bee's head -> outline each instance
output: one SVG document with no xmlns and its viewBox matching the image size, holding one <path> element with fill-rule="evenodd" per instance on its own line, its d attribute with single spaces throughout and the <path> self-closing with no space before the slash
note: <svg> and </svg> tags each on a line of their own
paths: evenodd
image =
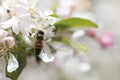
<svg viewBox="0 0 120 80">
<path fill-rule="evenodd" d="M 38 34 L 43 35 L 44 35 L 44 32 L 42 30 L 38 30 Z"/>
</svg>

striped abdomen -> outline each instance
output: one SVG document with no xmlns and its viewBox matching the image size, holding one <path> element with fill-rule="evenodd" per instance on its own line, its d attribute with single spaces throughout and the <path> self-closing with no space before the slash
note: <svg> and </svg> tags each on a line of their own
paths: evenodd
<svg viewBox="0 0 120 80">
<path fill-rule="evenodd" d="M 40 59 L 38 56 L 40 54 L 43 47 L 42 45 L 42 41 L 38 41 L 38 39 L 35 44 L 35 49 L 36 59 L 39 63 Z"/>
</svg>

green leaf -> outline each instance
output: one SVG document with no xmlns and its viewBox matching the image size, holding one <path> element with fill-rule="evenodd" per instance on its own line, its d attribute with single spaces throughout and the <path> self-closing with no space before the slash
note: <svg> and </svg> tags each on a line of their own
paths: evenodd
<svg viewBox="0 0 120 80">
<path fill-rule="evenodd" d="M 76 49 L 85 53 L 87 53 L 88 49 L 85 45 L 81 44 L 75 43 L 66 38 L 62 38 L 58 37 L 60 38 L 53 38 L 53 41 L 57 41 L 62 42 L 65 44 L 70 45 Z"/>
<path fill-rule="evenodd" d="M 55 18 L 59 18 L 61 17 L 56 14 L 51 14 L 48 16 L 57 17 Z"/>
<path fill-rule="evenodd" d="M 98 27 L 97 24 L 87 19 L 79 18 L 66 18 L 68 19 L 64 19 L 59 21 L 54 24 L 57 28 L 59 30 L 66 30 L 72 28 L 97 28 Z"/>
<path fill-rule="evenodd" d="M 19 68 L 13 72 L 11 73 L 7 72 L 7 69 L 6 72 L 6 76 L 12 79 L 13 80 L 17 80 L 17 79 L 21 73 L 26 64 L 26 55 L 18 51 L 16 52 L 12 52 L 16 58 L 19 64 Z"/>
</svg>

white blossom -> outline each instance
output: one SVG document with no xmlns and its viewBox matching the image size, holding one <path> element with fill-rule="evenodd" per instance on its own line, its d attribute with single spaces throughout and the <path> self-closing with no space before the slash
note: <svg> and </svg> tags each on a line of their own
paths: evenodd
<svg viewBox="0 0 120 80">
<path fill-rule="evenodd" d="M 55 21 L 56 23 L 56 18 L 49 16 L 52 12 L 48 12 L 50 11 L 46 12 L 45 16 L 44 13 L 44 12 L 39 14 L 40 16 L 40 17 L 33 19 L 33 21 L 35 25 L 34 25 L 30 28 L 34 30 L 32 30 L 33 32 L 31 33 L 37 33 L 37 30 L 41 30 L 44 31 L 45 35 L 45 36 L 47 39 L 53 37 L 55 35 L 55 31 L 56 29 L 54 25 Z"/>
<path fill-rule="evenodd" d="M 31 16 L 28 9 L 28 4 L 27 6 L 28 2 L 24 1 L 16 0 L 17 1 L 11 0 L 5 0 L 4 2 L 3 0 L 2 6 L 4 9 L 9 10 L 10 14 L 9 12 L 9 17 L 11 17 L 11 18 L 7 20 L 0 23 L 2 29 L 6 29 L 7 28 L 12 27 L 12 31 L 16 34 L 19 34 L 17 33 L 21 32 L 25 35 L 28 35 L 30 29 L 29 28 L 29 27 L 32 22 L 29 22 L 33 19 L 30 18 Z"/>
<path fill-rule="evenodd" d="M 20 17 L 14 16 L 10 19 L 4 22 L 2 22 L 0 23 L 1 25 L 0 29 L 1 27 L 1 29 L 5 29 L 11 27 L 12 27 L 13 32 L 17 34 L 20 32 L 22 32 L 25 36 L 26 34 L 27 36 L 30 31 L 30 25 L 32 25 L 31 19 L 29 14 L 24 14 L 26 15 L 18 16 Z"/>
<path fill-rule="evenodd" d="M 9 36 L 10 37 L 6 37 L 1 40 L 1 42 L 5 44 L 5 46 L 7 42 L 7 47 L 9 48 L 13 48 L 15 46 L 15 42 L 14 38 Z"/>
<path fill-rule="evenodd" d="M 6 35 L 6 37 L 5 35 L 2 39 L 0 36 L 0 57 L 3 57 L 8 56 L 8 52 L 13 49 L 15 48 L 15 39 L 11 36 Z M 3 35 L 4 35 L 4 34 L 3 33 Z"/>
<path fill-rule="evenodd" d="M 13 25 L 18 23 L 18 18 L 15 16 L 14 16 L 8 20 L 4 22 L 1 22 L 0 25 L 1 23 L 1 27 L 0 28 L 5 29 L 10 27 L 13 26 Z"/>
<path fill-rule="evenodd" d="M 54 57 L 50 50 L 49 45 L 48 47 L 47 42 L 51 41 L 51 39 L 55 34 L 55 28 L 54 23 L 56 22 L 56 18 L 49 16 L 49 15 L 53 13 L 49 11 L 48 11 L 44 12 L 40 12 L 39 14 L 39 17 L 35 18 L 34 21 L 35 25 L 32 27 L 33 31 L 32 29 L 33 33 L 31 34 L 37 33 L 38 30 L 42 30 L 44 33 L 44 37 L 46 39 L 42 42 L 43 46 L 43 49 L 42 49 L 40 54 L 39 55 L 38 54 L 39 58 L 41 58 L 43 62 L 50 62 L 54 60 Z"/>
</svg>

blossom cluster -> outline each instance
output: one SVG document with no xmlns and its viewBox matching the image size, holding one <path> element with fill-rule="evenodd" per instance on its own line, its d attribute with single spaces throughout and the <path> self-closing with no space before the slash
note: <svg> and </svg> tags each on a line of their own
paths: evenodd
<svg viewBox="0 0 120 80">
<path fill-rule="evenodd" d="M 77 17 L 81 19 L 79 20 L 83 20 L 80 18 L 85 18 L 94 21 L 96 20 L 93 15 L 89 12 L 87 10 L 89 9 L 90 5 L 89 1 L 87 0 L 71 0 L 67 1 L 63 0 L 0 0 L 0 58 L 4 58 L 7 66 L 7 72 L 11 73 L 16 71 L 20 66 L 19 61 L 16 56 L 17 53 L 15 53 L 13 52 L 22 47 L 19 45 L 23 45 L 23 46 L 25 49 L 24 53 L 31 49 L 31 47 L 35 49 L 35 45 L 36 37 L 37 36 L 39 32 L 38 31 L 40 30 L 44 32 L 44 36 L 41 36 L 39 33 L 39 36 L 43 37 L 43 40 L 41 41 L 43 45 L 42 46 L 41 54 L 38 55 L 39 58 L 44 62 L 50 62 L 54 60 L 54 57 L 48 45 L 48 43 L 50 43 L 56 32 L 56 28 L 54 24 L 58 21 L 64 18 Z M 74 31 L 72 35 L 69 37 L 71 37 L 71 41 L 76 42 L 77 39 L 82 36 L 85 35 L 85 31 L 83 30 L 72 30 Z M 81 68 L 78 70 L 85 72 L 88 70 L 90 70 L 91 66 L 87 63 L 83 63 Z M 68 56 L 70 54 L 61 54 L 65 57 L 66 55 Z M 77 70 L 79 67 L 78 68 L 79 65 L 76 65 Z M 21 43 L 23 39 L 24 43 Z M 72 59 L 70 62 L 74 63 L 73 62 Z M 91 22 L 91 24 L 92 24 L 94 25 L 95 24 Z M 60 57 L 58 56 L 58 61 Z M 78 62 L 76 62 L 76 64 L 80 63 Z M 77 44 L 76 47 L 79 47 Z M 55 64 L 58 64 L 56 61 Z M 76 45 L 74 44 L 72 43 L 72 45 Z M 19 37 L 20 35 L 20 38 L 16 38 Z M 86 21 L 90 22 L 87 20 L 86 20 Z M 65 63 L 64 60 L 63 63 Z M 23 44 L 25 43 L 26 45 Z M 65 49 L 67 48 L 62 48 Z M 60 66 L 59 64 L 58 67 Z"/>
<path fill-rule="evenodd" d="M 54 29 L 55 31 L 55 26 L 53 25 L 56 21 L 56 18 L 48 15 L 54 14 L 52 10 L 44 10 L 40 9 L 39 4 L 40 6 L 40 2 L 36 1 L 29 0 L 31 1 L 25 0 L 3 0 L 5 1 L 1 1 L 0 10 L 0 57 L 5 57 L 8 63 L 7 66 L 7 71 L 11 73 L 12 72 L 16 70 L 19 66 L 19 64 L 17 60 L 13 54 L 12 55 L 12 51 L 16 49 L 16 47 L 18 47 L 20 46 L 15 43 L 17 42 L 15 37 L 13 36 L 15 35 L 19 35 L 21 33 L 26 43 L 31 44 L 33 44 L 32 40 L 28 37 L 31 37 L 30 34 L 32 34 L 32 39 L 33 38 L 36 38 L 33 36 L 35 36 L 38 30 L 40 30 L 44 31 L 45 43 L 44 42 L 45 48 L 46 46 L 49 51 L 49 48 L 47 46 L 47 42 L 49 42 L 54 35 L 55 34 Z M 44 56 L 40 57 L 45 62 L 47 62 L 52 61 L 47 59 L 48 58 L 48 54 L 49 55 L 53 56 L 52 55 L 47 53 L 44 53 Z M 49 52 L 50 54 L 50 51 Z M 53 61 L 53 58 L 52 59 Z"/>
</svg>

